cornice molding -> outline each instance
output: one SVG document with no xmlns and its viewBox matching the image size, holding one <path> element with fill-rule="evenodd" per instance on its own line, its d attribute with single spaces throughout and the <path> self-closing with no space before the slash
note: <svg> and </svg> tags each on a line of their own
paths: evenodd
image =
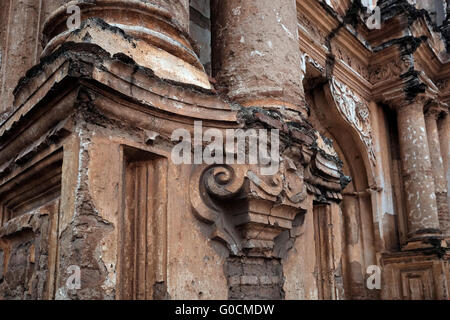
<svg viewBox="0 0 450 320">
<path fill-rule="evenodd" d="M 424 16 L 420 16 L 409 25 L 406 14 L 401 14 L 383 22 L 381 30 L 369 30 L 364 26 L 360 24 L 357 28 L 358 33 L 346 26 L 338 28 L 341 22 L 339 15 L 333 14 L 327 10 L 316 0 L 297 1 L 298 7 L 300 46 L 300 51 L 310 57 L 316 64 L 321 66 L 322 77 L 327 78 L 331 75 L 341 82 L 346 84 L 366 100 L 381 101 L 397 101 L 401 97 L 407 104 L 410 95 L 408 86 L 421 84 L 429 86 L 429 91 L 439 95 L 446 101 L 450 101 L 450 87 L 446 81 L 450 76 L 450 62 L 449 55 L 445 51 L 445 45 L 439 34 L 434 31 Z M 408 72 L 415 72 L 421 74 L 414 79 Z M 332 32 L 330 47 L 325 46 Z M 335 60 L 329 58 L 332 53 Z M 387 39 L 386 34 L 391 35 Z M 378 46 L 375 51 L 374 45 Z"/>
</svg>

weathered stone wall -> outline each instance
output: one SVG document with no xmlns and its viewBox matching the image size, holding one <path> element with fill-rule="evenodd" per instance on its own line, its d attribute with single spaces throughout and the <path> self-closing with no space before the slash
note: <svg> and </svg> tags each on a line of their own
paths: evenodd
<svg viewBox="0 0 450 320">
<path fill-rule="evenodd" d="M 141 135 L 137 132 L 118 130 L 103 123 L 101 127 L 81 122 L 76 139 L 77 143 L 73 148 L 73 161 L 80 161 L 68 174 L 67 178 L 77 180 L 81 182 L 74 191 L 78 196 L 74 199 L 65 199 L 75 202 L 67 205 L 74 206 L 74 211 L 66 211 L 60 224 L 59 255 L 60 259 L 59 270 L 66 270 L 71 264 L 80 266 L 82 275 L 81 290 L 67 290 L 65 285 L 69 274 L 60 271 L 56 299 L 131 299 L 227 299 L 228 295 L 225 275 L 223 269 L 227 252 L 219 246 L 209 243 L 190 211 L 186 190 L 188 188 L 189 166 L 169 166 L 161 172 L 158 181 L 163 181 L 169 176 L 178 183 L 167 184 L 167 196 L 157 196 L 164 206 L 164 211 L 149 211 L 147 217 L 158 230 L 150 229 L 148 234 L 158 232 L 151 238 L 143 239 L 144 246 L 152 247 L 153 254 L 135 256 L 135 250 L 127 251 L 128 247 L 134 248 L 137 240 L 128 233 L 139 234 L 126 229 L 128 211 L 123 211 L 122 204 L 124 197 L 129 197 L 125 184 L 128 180 L 121 168 L 125 162 L 124 153 L 143 152 L 154 156 L 156 151 L 166 158 L 168 150 L 163 146 L 150 148 L 143 143 Z M 139 277 L 134 280 L 137 287 L 129 289 L 125 288 L 132 280 L 121 265 L 127 259 L 142 259 L 141 264 L 154 266 L 145 277 L 147 284 Z M 132 270 L 146 273 L 140 266 L 135 265 Z M 162 216 L 158 219 L 158 212 Z M 143 292 L 140 286 L 144 286 Z"/>
<path fill-rule="evenodd" d="M 439 31 L 428 23 L 426 15 L 404 0 L 379 0 L 383 15 L 380 29 L 369 30 L 362 19 L 369 14 L 361 10 L 372 1 L 259 0 L 255 1 L 162 0 L 142 1 L 99 0 L 94 3 L 81 1 L 82 23 L 78 31 L 66 31 L 66 1 L 3 1 L 0 5 L 0 76 L 2 106 L 0 120 L 0 299 L 449 299 L 449 145 L 450 59 Z M 227 129 L 278 130 L 280 137 L 279 171 L 264 176 L 262 164 L 226 165 L 188 164 L 176 165 L 171 158 L 173 130 L 195 131 L 194 121 L 201 121 L 206 128 L 225 133 Z M 382 288 L 368 288 L 369 272 L 374 267 L 380 267 Z M 73 268 L 80 270 L 81 288 L 69 287 Z M 207 143 L 195 141 L 195 147 L 203 151 Z M 249 140 L 244 149 L 254 147 Z"/>
<path fill-rule="evenodd" d="M 283 287 L 283 268 L 281 261 L 277 260 L 260 258 L 229 258 L 224 266 L 224 270 L 227 277 L 229 290 L 228 299 L 235 300 L 251 299 L 262 300 L 280 300 L 285 298 Z"/>
<path fill-rule="evenodd" d="M 54 269 L 52 262 L 54 263 L 55 253 L 51 251 L 55 249 L 52 234 L 59 201 L 58 199 L 52 203 L 48 204 L 21 217 L 17 220 L 1 230 L 0 253 L 0 299 L 29 300 L 44 299 L 48 299 L 52 297 L 53 287 L 53 278 L 52 273 Z"/>
</svg>

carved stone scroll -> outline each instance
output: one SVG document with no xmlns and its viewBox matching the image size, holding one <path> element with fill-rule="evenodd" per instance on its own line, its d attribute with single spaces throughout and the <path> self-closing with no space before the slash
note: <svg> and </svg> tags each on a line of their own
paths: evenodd
<svg viewBox="0 0 450 320">
<path fill-rule="evenodd" d="M 280 164 L 280 169 L 275 175 L 269 176 L 261 175 L 258 166 L 252 165 L 230 165 L 197 166 L 192 173 L 190 196 L 194 214 L 200 220 L 214 227 L 210 237 L 225 243 L 233 254 L 238 255 L 250 252 L 254 255 L 270 256 L 273 248 L 275 239 L 281 232 L 291 229 L 294 218 L 298 213 L 302 212 L 302 203 L 306 198 L 307 190 L 303 180 L 302 166 L 300 171 L 292 159 L 287 158 Z"/>
</svg>

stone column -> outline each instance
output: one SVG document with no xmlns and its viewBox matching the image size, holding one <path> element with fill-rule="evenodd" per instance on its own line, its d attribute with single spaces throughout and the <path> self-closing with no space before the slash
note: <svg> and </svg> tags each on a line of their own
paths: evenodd
<svg viewBox="0 0 450 320">
<path fill-rule="evenodd" d="M 21 77 L 25 76 L 26 71 L 33 66 L 35 62 L 36 54 L 37 32 L 40 8 L 40 0 L 33 0 L 11 1 L 2 0 L 0 6 L 1 11 L 0 16 L 2 27 L 1 35 L 3 39 L 1 51 L 2 74 L 0 83 L 1 91 L 0 113 L 12 109 L 14 100 L 13 91 L 17 85 Z"/>
<path fill-rule="evenodd" d="M 433 176 L 434 178 L 435 191 L 440 228 L 444 235 L 450 235 L 450 219 L 448 209 L 447 199 L 448 195 L 447 190 L 447 185 L 442 156 L 439 138 L 439 134 L 437 124 L 438 117 L 446 110 L 437 103 L 432 103 L 429 107 L 425 115 L 426 127 L 426 132 L 428 139 L 428 143 L 431 160 Z"/>
<path fill-rule="evenodd" d="M 301 111 L 305 111 L 301 69 L 301 60 L 298 36 L 296 1 L 292 0 L 264 0 L 252 1 L 230 0 L 225 1 L 217 0 L 212 0 L 211 4 L 213 27 L 213 73 L 221 87 L 228 92 L 229 97 L 245 106 L 280 107 L 285 107 Z"/>
<path fill-rule="evenodd" d="M 43 9 L 46 16 L 43 31 L 43 37 L 45 46 L 42 55 L 47 55 L 54 51 L 65 42 L 86 42 L 98 45 L 113 55 L 120 52 L 127 55 L 140 65 L 153 70 L 158 77 L 180 82 L 187 83 L 210 89 L 210 83 L 202 65 L 190 41 L 189 32 L 189 0 L 97 0 L 93 3 L 82 0 L 74 1 L 64 0 L 47 1 Z M 81 16 L 81 29 L 86 31 L 70 33 L 67 26 L 67 21 L 70 16 L 67 9 L 72 5 L 76 5 L 80 8 Z"/>
<path fill-rule="evenodd" d="M 444 175 L 446 178 L 447 193 L 450 189 L 450 115 L 447 108 L 447 113 L 442 116 L 438 121 L 438 126 L 440 142 L 441 152 L 442 157 L 443 161 Z M 450 209 L 450 199 L 447 194 L 447 205 Z"/>
<path fill-rule="evenodd" d="M 92 17 L 98 17 L 111 24 L 122 22 L 122 25 L 126 30 L 142 36 L 152 30 L 156 33 L 159 32 L 161 36 L 165 33 L 170 34 L 169 38 L 177 37 L 174 31 L 181 33 L 180 38 L 188 35 L 189 31 L 189 0 L 179 0 L 175 1 L 169 0 L 98 0 L 94 3 L 88 3 L 84 0 L 72 1 L 74 0 L 54 0 L 50 1 L 44 1 L 42 10 L 46 16 L 46 26 L 45 35 L 51 38 L 66 28 L 60 22 L 64 23 L 67 17 L 64 13 L 69 5 L 78 5 L 82 12 L 82 20 Z M 164 30 L 165 24 L 170 24 L 170 30 Z M 57 19 L 62 12 L 62 21 Z M 57 21 L 58 25 L 49 25 Z M 133 26 L 141 28 L 132 28 Z"/>
<path fill-rule="evenodd" d="M 408 235 L 409 241 L 419 240 L 431 236 L 436 236 L 440 235 L 439 224 L 432 168 L 424 119 L 423 106 L 422 102 L 414 102 L 411 104 L 402 106 L 397 108 L 397 114 L 400 148 L 405 196 L 408 221 Z"/>
</svg>

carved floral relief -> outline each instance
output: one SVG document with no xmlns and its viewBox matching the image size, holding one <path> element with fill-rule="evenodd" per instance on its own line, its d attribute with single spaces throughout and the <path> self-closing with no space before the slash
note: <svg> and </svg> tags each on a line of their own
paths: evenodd
<svg viewBox="0 0 450 320">
<path fill-rule="evenodd" d="M 348 86 L 340 82 L 333 78 L 330 85 L 333 97 L 340 112 L 345 118 L 357 131 L 367 150 L 369 158 L 374 167 L 376 164 L 376 157 L 373 143 L 372 130 L 370 119 L 370 111 L 367 102 L 350 90 Z"/>
</svg>

